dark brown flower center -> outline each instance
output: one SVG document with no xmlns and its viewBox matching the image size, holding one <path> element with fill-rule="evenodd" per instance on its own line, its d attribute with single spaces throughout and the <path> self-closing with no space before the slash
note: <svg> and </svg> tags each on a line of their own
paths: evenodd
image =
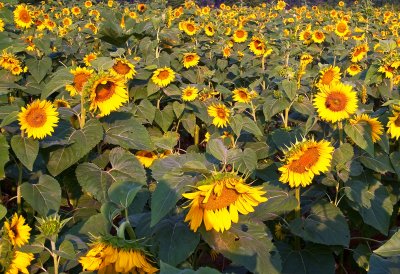
<svg viewBox="0 0 400 274">
<path fill-rule="evenodd" d="M 230 188 L 226 188 L 225 185 L 223 188 L 220 196 L 217 196 L 213 191 L 210 196 L 207 202 L 208 203 L 202 203 L 204 199 L 203 197 L 200 202 L 200 206 L 204 209 L 209 210 L 216 210 L 224 208 L 230 205 L 235 202 L 238 198 L 239 197 L 239 193 L 235 190 Z"/>
<path fill-rule="evenodd" d="M 243 38 L 245 36 L 245 32 L 242 30 L 237 30 L 236 32 L 236 36 L 239 38 Z"/>
<path fill-rule="evenodd" d="M 130 70 L 130 69 L 129 65 L 122 63 L 124 62 L 118 61 L 113 67 L 113 68 L 118 74 L 123 75 L 127 74 Z"/>
<path fill-rule="evenodd" d="M 115 92 L 116 84 L 113 82 L 108 81 L 104 84 L 98 84 L 95 90 L 96 96 L 96 101 L 101 102 L 107 100 L 112 97 L 112 96 Z"/>
<path fill-rule="evenodd" d="M 398 115 L 396 121 L 395 119 L 394 124 L 398 127 L 400 127 L 400 115 Z"/>
<path fill-rule="evenodd" d="M 317 147 L 312 147 L 303 152 L 303 154 L 299 159 L 292 161 L 289 167 L 290 170 L 297 173 L 303 173 L 311 167 L 318 161 L 319 157 L 319 151 Z"/>
<path fill-rule="evenodd" d="M 28 113 L 26 119 L 29 126 L 37 128 L 38 127 L 40 127 L 44 125 L 47 119 L 45 110 L 44 110 L 40 108 L 32 108 Z"/>
<path fill-rule="evenodd" d="M 82 91 L 84 85 L 87 81 L 90 75 L 88 75 L 84 73 L 80 73 L 76 75 L 75 75 L 73 80 L 75 89 L 80 92 L 81 91 Z"/>
<path fill-rule="evenodd" d="M 220 108 L 218 108 L 217 111 L 217 116 L 222 119 L 225 119 L 226 117 L 226 113 L 224 109 Z"/>
<path fill-rule="evenodd" d="M 158 78 L 161 80 L 163 80 L 168 79 L 169 75 L 170 75 L 168 70 L 163 70 L 158 74 Z"/>
<path fill-rule="evenodd" d="M 337 92 L 331 92 L 327 97 L 325 103 L 326 108 L 330 109 L 332 111 L 336 112 L 344 110 L 346 106 L 347 102 L 347 98 L 345 94 Z"/>
</svg>

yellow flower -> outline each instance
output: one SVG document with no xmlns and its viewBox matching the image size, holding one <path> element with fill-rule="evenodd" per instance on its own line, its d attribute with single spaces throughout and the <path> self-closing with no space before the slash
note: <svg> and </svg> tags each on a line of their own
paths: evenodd
<svg viewBox="0 0 400 274">
<path fill-rule="evenodd" d="M 30 137 L 42 139 L 48 135 L 52 136 L 51 135 L 54 131 L 54 127 L 56 127 L 59 120 L 57 111 L 53 106 L 51 102 L 44 100 L 45 101 L 36 100 L 29 104 L 28 104 L 26 108 L 22 107 L 20 112 L 18 116 L 19 123 L 21 127 L 21 131 L 25 131 L 28 135 Z"/>
<path fill-rule="evenodd" d="M 226 127 L 229 120 L 230 114 L 230 110 L 226 108 L 225 104 L 219 103 L 218 104 L 214 104 L 209 106 L 208 109 L 208 113 L 212 118 L 213 116 L 213 124 L 218 127 Z"/>
<path fill-rule="evenodd" d="M 24 4 L 21 4 L 17 6 L 13 13 L 14 15 L 14 20 L 17 26 L 23 28 L 29 28 L 33 23 L 31 12 L 28 8 L 28 6 Z"/>
<path fill-rule="evenodd" d="M 181 21 L 179 25 L 179 29 L 185 32 L 187 35 L 192 36 L 197 32 L 197 27 L 195 23 L 191 21 Z"/>
<path fill-rule="evenodd" d="M 343 20 L 342 20 L 338 22 L 335 27 L 335 32 L 339 37 L 343 37 L 347 35 L 350 31 L 347 22 Z"/>
<path fill-rule="evenodd" d="M 361 45 L 354 47 L 354 48 L 351 54 L 351 61 L 353 62 L 357 62 L 361 60 L 366 56 L 368 51 L 369 51 L 369 48 L 367 44 L 361 44 Z"/>
<path fill-rule="evenodd" d="M 8 238 L 13 246 L 18 247 L 20 247 L 29 242 L 31 227 L 30 229 L 29 225 L 25 224 L 25 219 L 23 216 L 19 216 L 16 212 L 12 218 L 10 223 L 7 219 L 4 224 L 4 227 L 5 233 Z"/>
<path fill-rule="evenodd" d="M 208 23 L 204 28 L 205 32 L 206 35 L 210 37 L 214 35 L 215 34 L 215 30 L 213 25 L 212 23 Z"/>
<path fill-rule="evenodd" d="M 189 68 L 195 66 L 199 63 L 200 58 L 197 53 L 185 53 L 183 57 L 183 65 L 185 68 Z"/>
<path fill-rule="evenodd" d="M 371 129 L 371 138 L 374 143 L 380 140 L 381 140 L 381 136 L 383 132 L 383 127 L 381 123 L 378 119 L 379 118 L 372 118 L 366 114 L 356 115 L 353 119 L 350 119 L 350 124 L 354 125 L 359 124 L 365 123 L 369 125 Z"/>
<path fill-rule="evenodd" d="M 325 34 L 321 31 L 317 30 L 313 32 L 312 37 L 313 41 L 316 43 L 320 43 L 324 42 L 325 38 Z"/>
<path fill-rule="evenodd" d="M 115 59 L 115 63 L 113 66 L 110 71 L 115 75 L 123 76 L 126 79 L 133 79 L 133 78 L 136 74 L 135 66 L 127 60 L 122 58 L 117 58 Z"/>
<path fill-rule="evenodd" d="M 357 96 L 356 92 L 352 90 L 352 86 L 344 84 L 340 82 L 335 82 L 329 85 L 324 85 L 320 86 L 320 92 L 317 93 L 314 100 L 314 106 L 317 110 L 319 116 L 324 120 L 332 123 L 346 119 L 350 117 L 350 115 L 354 114 L 357 109 Z"/>
<path fill-rule="evenodd" d="M 0 32 L 3 32 L 4 31 L 4 27 L 5 25 L 3 20 L 1 18 L 0 20 Z"/>
<path fill-rule="evenodd" d="M 331 66 L 328 67 L 320 71 L 321 76 L 320 77 L 318 84 L 321 85 L 328 85 L 334 82 L 336 82 L 340 80 L 341 78 L 340 68 L 336 66 L 335 67 L 331 65 Z"/>
<path fill-rule="evenodd" d="M 240 28 L 236 30 L 235 31 L 233 34 L 233 38 L 234 42 L 238 43 L 242 43 L 246 41 L 248 36 L 248 32 L 245 30 L 241 28 Z"/>
<path fill-rule="evenodd" d="M 302 54 L 300 58 L 300 61 L 301 65 L 305 66 L 311 63 L 312 63 L 313 59 L 313 57 L 309 54 Z"/>
<path fill-rule="evenodd" d="M 93 6 L 91 5 L 93 5 L 91 1 L 85 1 L 84 4 L 86 8 L 89 8 Z"/>
<path fill-rule="evenodd" d="M 70 108 L 70 104 L 68 103 L 69 102 L 63 99 L 55 99 L 53 103 L 54 107 L 57 108 L 63 107 L 66 108 Z"/>
<path fill-rule="evenodd" d="M 76 96 L 77 94 L 81 94 L 84 86 L 87 82 L 88 80 L 94 72 L 92 69 L 77 67 L 76 69 L 72 69 L 71 68 L 70 73 L 74 75 L 73 84 L 70 84 L 66 85 L 65 89 L 70 92 L 71 97 L 72 96 Z"/>
<path fill-rule="evenodd" d="M 195 100 L 198 96 L 199 90 L 195 87 L 191 86 L 187 86 L 184 90 L 183 88 L 181 99 L 182 98 L 183 101 L 191 101 Z"/>
<path fill-rule="evenodd" d="M 139 161 L 144 167 L 149 168 L 152 164 L 154 161 L 154 160 L 158 159 L 158 155 L 151 151 L 145 151 L 141 150 L 136 153 L 136 157 Z"/>
<path fill-rule="evenodd" d="M 237 102 L 245 103 L 249 103 L 253 97 L 254 98 L 256 95 L 257 94 L 253 91 L 250 91 L 246 88 L 238 88 L 233 91 L 233 100 Z"/>
<path fill-rule="evenodd" d="M 302 43 L 304 44 L 310 44 L 312 41 L 312 34 L 311 30 L 307 29 L 305 30 L 303 30 L 299 35 L 299 40 L 304 42 Z"/>
<path fill-rule="evenodd" d="M 190 227 L 195 233 L 203 221 L 207 231 L 213 229 L 218 232 L 223 232 L 231 228 L 231 224 L 239 221 L 239 213 L 245 215 L 254 211 L 254 207 L 263 202 L 267 201 L 267 198 L 263 196 L 266 192 L 260 187 L 253 187 L 246 184 L 244 179 L 233 173 L 220 173 L 197 183 L 196 191 L 189 193 L 185 193 L 181 195 L 191 201 L 188 206 L 190 209 L 186 216 L 185 221 L 190 223 Z"/>
<path fill-rule="evenodd" d="M 143 12 L 147 9 L 147 6 L 144 4 L 143 3 L 139 3 L 137 6 L 137 10 L 142 13 Z"/>
<path fill-rule="evenodd" d="M 109 115 L 112 111 L 116 110 L 124 104 L 129 99 L 125 81 L 122 77 L 109 74 L 94 75 L 89 87 L 90 97 L 90 111 L 95 112 L 98 108 L 100 111 L 100 116 L 104 116 Z"/>
<path fill-rule="evenodd" d="M 164 87 L 168 86 L 171 82 L 175 80 L 175 73 L 172 69 L 168 67 L 163 67 L 165 68 L 160 68 L 153 72 L 152 80 L 154 84 L 158 85 L 160 87 Z"/>
<path fill-rule="evenodd" d="M 287 5 L 284 1 L 280 0 L 279 0 L 276 5 L 275 8 L 275 10 L 281 10 L 285 9 L 286 5 Z"/>
<path fill-rule="evenodd" d="M 294 144 L 285 152 L 285 156 L 283 160 L 283 166 L 279 168 L 281 175 L 279 179 L 282 183 L 289 183 L 289 186 L 293 188 L 301 186 L 305 187 L 311 184 L 314 176 L 329 170 L 330 165 L 334 149 L 329 141 L 322 140 L 319 142 L 314 141 L 313 139 L 309 140 L 305 139 L 300 142 L 299 141 Z"/>
<path fill-rule="evenodd" d="M 392 138 L 396 138 L 394 139 L 398 140 L 400 136 L 400 112 L 396 111 L 394 111 L 392 112 L 393 116 L 389 117 L 389 122 L 388 120 L 387 127 L 388 127 L 387 132 L 391 137 Z"/>
<path fill-rule="evenodd" d="M 259 38 L 257 37 L 252 37 L 252 41 L 249 43 L 249 47 L 250 51 L 254 53 L 257 56 L 263 55 L 265 53 L 266 47 L 265 43 Z"/>
<path fill-rule="evenodd" d="M 91 66 L 91 62 L 96 59 L 97 59 L 97 54 L 95 53 L 88 53 L 90 54 L 86 54 L 83 59 L 84 62 L 86 66 Z"/>
<path fill-rule="evenodd" d="M 71 8 L 71 11 L 74 16 L 77 16 L 81 14 L 81 9 L 79 7 L 75 6 Z"/>
<path fill-rule="evenodd" d="M 378 70 L 378 72 L 384 73 L 386 78 L 389 78 L 390 79 L 394 77 L 394 74 L 395 68 L 388 64 L 383 64 L 385 65 L 380 66 Z"/>
<path fill-rule="evenodd" d="M 225 46 L 222 51 L 223 55 L 223 57 L 227 58 L 231 55 L 231 51 L 232 51 L 231 47 L 227 46 Z"/>
<path fill-rule="evenodd" d="M 352 76 L 355 76 L 356 75 L 362 71 L 362 67 L 360 65 L 356 64 L 351 64 L 347 69 L 346 71 Z"/>
<path fill-rule="evenodd" d="M 20 273 L 29 274 L 28 267 L 31 263 L 31 262 L 34 258 L 34 255 L 31 253 L 26 253 L 18 251 L 14 251 L 11 263 L 10 264 L 7 268 L 4 273 L 7 274 L 16 274 Z"/>
<path fill-rule="evenodd" d="M 65 17 L 62 21 L 62 23 L 64 27 L 68 27 L 69 26 L 73 24 L 71 23 L 73 23 L 71 18 L 69 17 Z"/>
</svg>

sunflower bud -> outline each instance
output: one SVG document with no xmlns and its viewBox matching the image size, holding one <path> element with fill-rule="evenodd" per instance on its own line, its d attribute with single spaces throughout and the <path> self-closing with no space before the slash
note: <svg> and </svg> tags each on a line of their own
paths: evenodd
<svg viewBox="0 0 400 274">
<path fill-rule="evenodd" d="M 63 227 L 71 218 L 68 218 L 61 221 L 59 216 L 60 215 L 57 214 L 43 218 L 37 218 L 37 220 L 39 224 L 37 227 L 41 234 L 47 238 L 52 238 L 57 237 L 57 236 Z"/>
</svg>

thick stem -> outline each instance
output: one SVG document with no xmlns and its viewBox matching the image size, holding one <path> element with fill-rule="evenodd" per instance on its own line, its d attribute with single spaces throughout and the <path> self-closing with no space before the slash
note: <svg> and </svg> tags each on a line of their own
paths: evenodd
<svg viewBox="0 0 400 274">
<path fill-rule="evenodd" d="M 343 125 L 342 121 L 338 121 L 339 138 L 340 144 L 340 145 L 343 144 L 344 141 L 343 136 Z"/>
<path fill-rule="evenodd" d="M 18 174 L 17 191 L 17 200 L 18 214 L 21 214 L 22 212 L 22 199 L 21 192 L 22 176 L 23 166 L 22 168 L 22 163 L 19 162 L 17 166 L 18 166 Z"/>
<path fill-rule="evenodd" d="M 52 252 L 51 254 L 53 258 L 54 270 L 54 274 L 58 274 L 59 272 L 59 260 L 58 256 L 55 252 L 56 250 L 56 246 L 55 241 L 51 240 L 51 246 Z"/>
<path fill-rule="evenodd" d="M 128 225 L 126 227 L 128 234 L 131 240 L 135 240 L 136 238 L 135 232 L 134 231 L 130 223 L 129 218 L 128 210 L 129 209 L 125 208 L 125 216 L 126 220 L 128 223 Z"/>
<path fill-rule="evenodd" d="M 196 147 L 199 143 L 199 138 L 200 128 L 196 123 L 194 131 L 194 144 Z"/>
<path fill-rule="evenodd" d="M 285 109 L 284 118 L 284 128 L 286 129 L 288 126 L 289 110 L 290 108 L 289 107 Z"/>
<path fill-rule="evenodd" d="M 84 97 L 82 92 L 81 97 L 81 115 L 79 121 L 81 130 L 84 126 L 86 121 L 86 115 L 85 102 Z"/>
<path fill-rule="evenodd" d="M 297 218 L 301 218 L 301 208 L 300 191 L 300 187 L 297 187 L 295 190 L 295 196 L 298 203 L 296 208 L 295 211 L 295 217 Z M 295 248 L 296 250 L 300 250 L 301 249 L 300 242 L 300 238 L 296 236 L 295 237 Z"/>
</svg>

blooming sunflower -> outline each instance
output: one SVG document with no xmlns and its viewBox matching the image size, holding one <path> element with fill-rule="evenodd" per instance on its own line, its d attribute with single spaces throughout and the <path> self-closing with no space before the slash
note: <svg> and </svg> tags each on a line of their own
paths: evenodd
<svg viewBox="0 0 400 274">
<path fill-rule="evenodd" d="M 233 38 L 234 42 L 238 43 L 242 43 L 246 41 L 248 36 L 248 32 L 245 30 L 241 28 L 240 28 L 236 30 L 235 30 L 233 34 Z"/>
<path fill-rule="evenodd" d="M 385 65 L 380 66 L 378 70 L 378 72 L 380 72 L 386 75 L 385 76 L 385 77 L 390 79 L 394 77 L 394 74 L 395 68 L 388 64 L 383 64 Z"/>
<path fill-rule="evenodd" d="M 354 114 L 357 108 L 357 96 L 356 92 L 352 90 L 352 86 L 344 84 L 340 82 L 335 82 L 329 85 L 324 85 L 320 86 L 320 92 L 317 93 L 314 100 L 314 106 L 317 110 L 319 116 L 324 120 L 332 123 L 346 119 L 350 117 L 350 115 Z"/>
<path fill-rule="evenodd" d="M 12 218 L 10 223 L 7 219 L 4 224 L 4 229 L 6 234 L 12 245 L 16 247 L 20 247 L 29 242 L 31 227 L 30 229 L 29 225 L 25 224 L 25 219 L 23 216 L 19 216 L 16 212 Z"/>
<path fill-rule="evenodd" d="M 158 159 L 158 158 L 157 154 L 151 151 L 147 151 L 141 150 L 142 151 L 138 151 L 135 155 L 136 157 L 143 166 L 149 168 L 156 159 Z"/>
<path fill-rule="evenodd" d="M 388 120 L 387 127 L 388 127 L 387 132 L 391 137 L 392 138 L 396 138 L 394 139 L 398 140 L 400 136 L 400 112 L 396 111 L 394 111 L 392 112 L 393 116 L 389 117 L 389 122 Z"/>
<path fill-rule="evenodd" d="M 185 221 L 190 223 L 190 227 L 195 233 L 203 221 L 207 231 L 213 229 L 218 232 L 223 232 L 230 229 L 232 223 L 237 223 L 239 219 L 239 213 L 245 215 L 254 211 L 253 207 L 257 206 L 261 203 L 267 201 L 267 198 L 263 196 L 266 192 L 260 187 L 253 187 L 246 184 L 243 178 L 234 173 L 218 173 L 212 177 L 198 182 L 196 187 L 196 191 L 182 194 L 182 196 L 190 200 L 188 207 L 190 207 L 189 211 L 186 216 Z"/>
<path fill-rule="evenodd" d="M 371 130 L 371 138 L 374 143 L 380 140 L 381 140 L 381 136 L 383 132 L 383 127 L 381 123 L 378 119 L 379 118 L 372 118 L 367 114 L 362 114 L 354 117 L 355 118 L 350 119 L 350 124 L 353 125 L 364 123 L 368 124 L 370 126 Z"/>
<path fill-rule="evenodd" d="M 185 68 L 189 68 L 195 66 L 199 63 L 200 58 L 197 53 L 185 53 L 183 57 L 183 65 Z"/>
<path fill-rule="evenodd" d="M 86 54 L 83 59 L 84 62 L 86 66 L 91 66 L 91 62 L 96 59 L 97 59 L 97 54 L 95 53 L 88 53 L 90 54 Z"/>
<path fill-rule="evenodd" d="M 3 32 L 4 30 L 5 23 L 4 22 L 1 18 L 0 21 L 0 32 Z"/>
<path fill-rule="evenodd" d="M 322 31 L 318 30 L 317 30 L 313 32 L 312 37 L 312 38 L 314 42 L 319 44 L 325 41 L 325 35 Z"/>
<path fill-rule="evenodd" d="M 42 139 L 48 135 L 50 135 L 54 132 L 54 128 L 57 124 L 59 120 L 58 113 L 54 107 L 51 102 L 45 100 L 41 101 L 40 100 L 36 100 L 29 104 L 28 104 L 26 108 L 22 107 L 20 112 L 18 116 L 19 123 L 21 127 L 21 131 L 25 131 L 28 135 L 30 137 Z"/>
<path fill-rule="evenodd" d="M 284 159 L 282 159 L 283 165 L 278 169 L 281 173 L 279 180 L 283 183 L 289 183 L 289 186 L 293 188 L 301 186 L 304 187 L 311 184 L 314 176 L 327 171 L 329 169 L 334 149 L 330 142 L 323 140 L 319 142 L 305 139 L 301 141 L 298 141 L 289 148 L 285 153 Z"/>
<path fill-rule="evenodd" d="M 206 35 L 210 37 L 212 37 L 215 33 L 215 29 L 212 23 L 208 23 L 204 28 L 205 32 Z"/>
<path fill-rule="evenodd" d="M 304 44 L 310 44 L 312 41 L 312 33 L 310 29 L 306 29 L 306 30 L 301 31 L 299 35 L 299 40 L 304 42 L 302 43 Z"/>
<path fill-rule="evenodd" d="M 237 102 L 245 103 L 249 103 L 251 100 L 251 99 L 255 97 L 256 95 L 254 91 L 250 91 L 246 88 L 238 88 L 233 91 L 233 100 Z"/>
<path fill-rule="evenodd" d="M 6 269 L 4 273 L 7 274 L 16 274 L 20 273 L 29 274 L 28 267 L 31 263 L 31 262 L 34 258 L 34 255 L 31 253 L 27 253 L 18 251 L 14 251 L 13 256 L 11 262 Z"/>
<path fill-rule="evenodd" d="M 310 54 L 304 53 L 306 54 L 302 54 L 300 58 L 300 61 L 301 65 L 305 66 L 311 63 L 312 63 L 313 59 L 313 58 Z"/>
<path fill-rule="evenodd" d="M 208 109 L 208 113 L 212 118 L 213 116 L 213 124 L 218 127 L 226 127 L 226 126 L 229 121 L 230 114 L 230 110 L 223 104 L 221 103 L 217 103 L 219 104 L 214 104 L 209 106 Z"/>
<path fill-rule="evenodd" d="M 31 12 L 28 8 L 28 6 L 24 4 L 21 4 L 17 6 L 13 13 L 14 13 L 14 20 L 17 26 L 21 28 L 30 28 L 30 27 L 33 23 Z"/>
<path fill-rule="evenodd" d="M 180 30 L 184 31 L 187 35 L 192 36 L 195 34 L 196 34 L 198 28 L 194 22 L 189 20 L 190 21 L 184 21 L 180 22 L 179 27 Z"/>
<path fill-rule="evenodd" d="M 350 31 L 347 22 L 343 20 L 341 20 L 336 24 L 335 28 L 335 32 L 339 37 L 343 37 L 347 35 Z"/>
<path fill-rule="evenodd" d="M 336 66 L 332 66 L 332 65 L 320 71 L 321 76 L 320 77 L 318 84 L 321 85 L 328 85 L 332 83 L 340 80 L 341 78 L 340 68 Z"/>
<path fill-rule="evenodd" d="M 77 67 L 76 69 L 72 69 L 71 68 L 70 73 L 74 75 L 73 83 L 71 84 L 66 85 L 65 89 L 70 92 L 70 96 L 75 96 L 81 93 L 85 84 L 86 84 L 88 80 L 94 72 L 92 69 L 89 69 L 85 67 Z"/>
<path fill-rule="evenodd" d="M 160 68 L 153 72 L 152 80 L 154 84 L 158 85 L 160 87 L 165 87 L 175 80 L 175 73 L 172 69 L 168 67 L 163 67 L 165 68 Z"/>
<path fill-rule="evenodd" d="M 89 80 L 88 87 L 90 95 L 90 110 L 94 112 L 98 109 L 100 110 L 100 116 L 104 116 L 108 115 L 113 111 L 118 109 L 124 103 L 128 101 L 128 92 L 126 88 L 126 83 L 123 77 L 113 75 L 104 73 L 99 75 L 92 76 L 92 79 Z"/>
<path fill-rule="evenodd" d="M 69 108 L 71 107 L 68 101 L 67 101 L 63 99 L 55 99 L 53 103 L 54 107 L 57 108 L 63 107 L 65 108 Z"/>
<path fill-rule="evenodd" d="M 354 48 L 351 53 L 351 60 L 352 62 L 356 62 L 360 61 L 366 56 L 368 51 L 369 51 L 369 48 L 367 44 L 362 44 L 355 47 Z"/>
<path fill-rule="evenodd" d="M 116 58 L 115 61 L 115 63 L 110 70 L 112 74 L 117 75 L 123 76 L 126 79 L 133 79 L 133 78 L 136 74 L 135 66 L 127 60 L 122 58 Z"/>
<path fill-rule="evenodd" d="M 265 44 L 260 38 L 256 37 L 252 37 L 252 41 L 249 43 L 249 47 L 250 51 L 254 53 L 257 56 L 263 55 L 266 49 L 266 45 Z"/>
<path fill-rule="evenodd" d="M 90 249 L 85 256 L 80 257 L 79 261 L 82 266 L 84 271 L 97 271 L 98 274 L 119 273 L 147 273 L 151 274 L 159 271 L 151 264 L 150 260 L 145 251 L 137 247 L 135 243 L 123 242 L 115 237 L 109 239 L 102 239 L 92 243 Z"/>
<path fill-rule="evenodd" d="M 356 64 L 351 64 L 347 69 L 346 71 L 352 76 L 354 76 L 358 74 L 362 71 L 362 67 L 360 65 Z"/>
<path fill-rule="evenodd" d="M 182 98 L 183 101 L 191 101 L 195 100 L 198 96 L 199 90 L 195 87 L 191 86 L 187 86 L 184 90 L 183 88 L 181 99 Z"/>
</svg>

